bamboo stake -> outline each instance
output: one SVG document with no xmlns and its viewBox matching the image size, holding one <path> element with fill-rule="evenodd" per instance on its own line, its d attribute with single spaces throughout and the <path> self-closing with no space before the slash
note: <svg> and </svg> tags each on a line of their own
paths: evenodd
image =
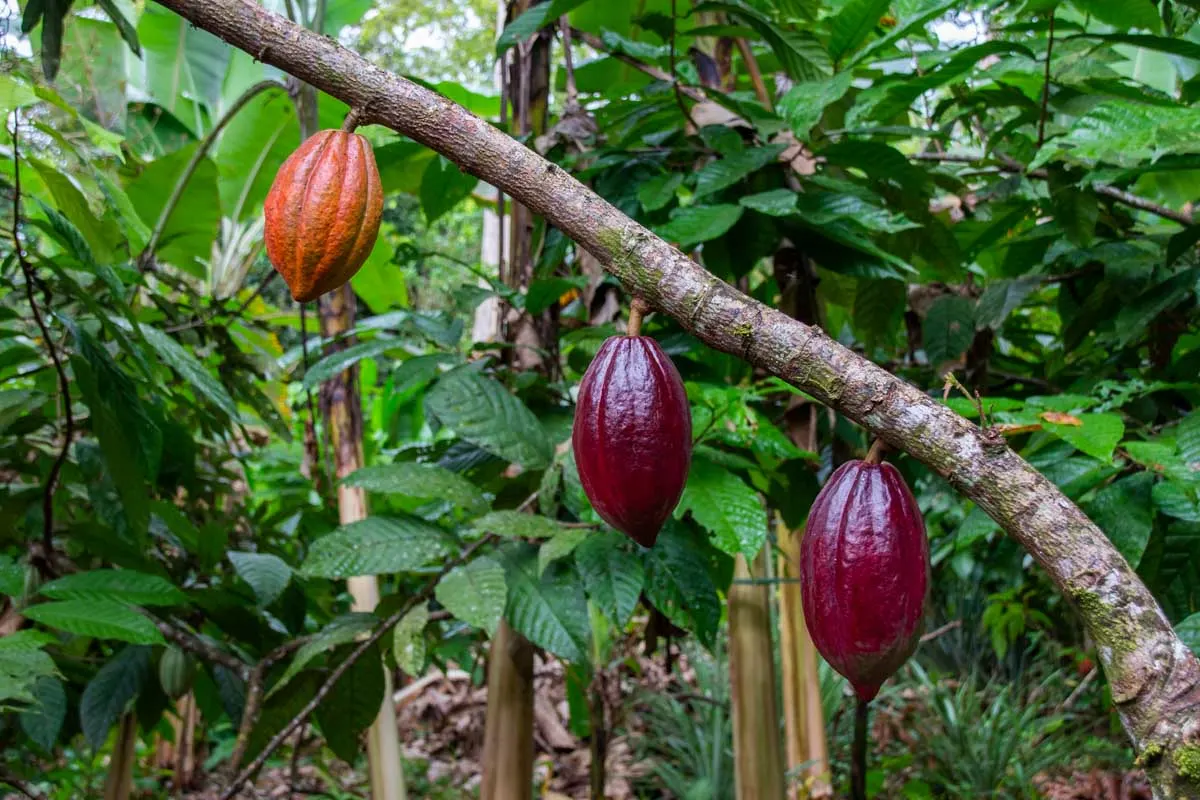
<svg viewBox="0 0 1200 800">
<path fill-rule="evenodd" d="M 109 772 L 106 778 L 104 792 L 104 800 L 128 800 L 132 793 L 137 724 L 135 716 L 129 711 L 122 716 L 109 767 Z"/>
<path fill-rule="evenodd" d="M 480 800 L 531 800 L 534 752 L 533 725 L 533 647 L 503 619 L 493 637 L 489 662 L 485 741 L 481 765 L 483 774 Z"/>
</svg>

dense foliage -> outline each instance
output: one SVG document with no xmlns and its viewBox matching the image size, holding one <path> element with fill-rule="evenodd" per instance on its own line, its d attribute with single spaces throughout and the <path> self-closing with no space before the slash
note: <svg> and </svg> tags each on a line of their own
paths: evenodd
<svg viewBox="0 0 1200 800">
<path fill-rule="evenodd" d="M 288 78 L 151 3 L 27 1 L 10 17 L 0 78 L 4 238 L 0 293 L 0 592 L 7 598 L 0 624 L 0 742 L 10 775 L 55 797 L 93 796 L 127 710 L 147 743 L 171 731 L 165 712 L 190 679 L 214 769 L 230 756 L 254 666 L 267 661 L 265 702 L 244 756 L 252 756 L 301 709 L 364 633 L 420 597 L 383 643 L 356 661 L 313 716 L 326 747 L 351 764 L 382 697 L 384 667 L 417 677 L 430 665 L 474 665 L 501 618 L 568 669 L 577 688 L 621 658 L 615 642 L 642 629 L 652 607 L 697 641 L 697 670 L 720 672 L 724 601 L 738 554 L 750 561 L 774 542 L 774 517 L 796 529 L 830 470 L 869 445 L 862 432 L 736 358 L 710 350 L 659 314 L 644 325 L 679 366 L 692 408 L 695 452 L 682 503 L 651 550 L 605 527 L 586 500 L 568 447 L 578 381 L 606 337 L 623 331 L 620 288 L 556 229 L 535 224 L 531 280 L 517 288 L 479 258 L 481 208 L 496 209 L 496 195 L 438 155 L 385 129 L 368 126 L 387 197 L 381 240 L 352 284 L 360 312 L 341 349 L 330 349 L 269 267 L 262 248 L 262 204 L 276 171 L 301 138 Z M 1148 584 L 1185 640 L 1200 649 L 1200 231 L 1191 216 L 1200 188 L 1200 6 L 1192 0 L 939 0 L 552 0 L 514 17 L 495 47 L 509 55 L 563 13 L 574 28 L 568 69 L 556 27 L 550 128 L 526 141 L 739 289 L 808 322 L 1003 435 L 1095 520 Z M 895 456 L 926 516 L 935 592 L 926 627 L 959 624 L 923 647 L 905 681 L 930 693 L 913 748 L 895 746 L 880 772 L 915 770 L 910 796 L 976 796 L 983 784 L 1025 797 L 1034 775 L 1116 749 L 1104 690 L 1092 683 L 1068 745 L 1046 751 L 1069 707 L 1043 714 L 1036 697 L 1066 698 L 1091 647 L 1068 605 L 993 522 L 920 464 Z M 420 80 L 423 59 L 405 56 L 394 25 L 414 19 L 451 38 L 456 18 L 393 1 L 265 2 L 275 10 L 325 8 L 323 30 Z M 340 526 L 320 385 L 348 368 L 361 380 L 365 467 L 344 481 L 369 491 L 371 518 Z M 429 69 L 433 87 L 503 127 L 515 124 L 489 88 L 488 8 L 461 9 L 469 48 Z M 509 345 L 471 341 L 473 313 L 492 297 L 554 333 L 538 344 L 542 369 L 525 369 Z M 690 716 L 705 736 L 728 723 L 669 699 L 649 700 L 648 726 Z M 385 597 L 375 613 L 352 612 L 343 578 L 380 575 Z M 732 777 L 672 774 L 663 766 L 648 787 L 713 786 Z M 696 770 L 716 768 L 727 732 L 696 743 Z M 588 733 L 588 708 L 582 691 L 568 692 L 574 733 Z M 338 128 L 348 107 L 322 95 L 319 126 Z M 963 739 L 986 735 L 990 748 L 968 753 Z M 934 767 L 913 764 L 923 743 Z M 981 768 L 998 751 L 1015 759 Z"/>
</svg>

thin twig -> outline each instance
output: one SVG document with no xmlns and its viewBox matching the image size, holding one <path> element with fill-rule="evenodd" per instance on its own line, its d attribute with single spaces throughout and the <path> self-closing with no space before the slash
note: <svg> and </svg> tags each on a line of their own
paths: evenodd
<svg viewBox="0 0 1200 800">
<path fill-rule="evenodd" d="M 62 446 L 49 472 L 43 492 L 43 527 L 42 544 L 48 564 L 53 552 L 53 499 L 61 471 L 67 459 L 74 434 L 74 421 L 70 393 L 70 384 L 62 361 L 35 298 L 34 288 L 37 281 L 33 268 L 22 248 L 19 236 L 22 192 L 19 147 L 19 111 L 14 111 L 14 121 L 12 133 L 12 143 L 14 170 L 12 232 L 14 251 L 24 275 L 27 300 L 33 317 L 47 349 L 57 374 L 64 412 L 64 426 Z M 49 308 L 49 288 L 43 287 Z"/>
<path fill-rule="evenodd" d="M 680 83 L 676 69 L 676 28 L 678 21 L 676 0 L 671 0 L 671 31 L 669 43 L 669 69 L 673 92 L 677 103 L 686 121 L 695 133 L 699 129 L 684 101 Z"/>
<path fill-rule="evenodd" d="M 455 559 L 445 564 L 440 572 L 428 580 L 425 585 L 400 608 L 387 618 L 365 639 L 332 671 L 312 698 L 263 748 L 247 767 L 241 771 L 220 795 L 219 800 L 231 800 L 236 794 L 258 771 L 267 760 L 307 719 L 329 694 L 340 679 L 364 654 L 396 625 L 410 611 L 418 605 L 429 600 L 442 577 L 452 569 L 464 563 L 481 547 L 496 540 L 498 536 L 488 535 L 471 544 Z M 536 492 L 526 503 L 536 500 Z"/>
<path fill-rule="evenodd" d="M 228 773 L 236 773 L 249 745 L 251 736 L 259 718 L 264 697 L 267 672 L 274 664 L 283 659 L 309 641 L 309 637 L 300 637 L 280 645 L 260 659 L 248 676 L 242 715 L 234 747 L 225 767 Z"/>
<path fill-rule="evenodd" d="M 250 677 L 250 667 L 240 659 L 226 652 L 196 636 L 175 626 L 171 623 L 151 616 L 150 618 L 165 638 L 179 647 L 198 656 L 207 661 L 226 667 L 245 681 Z"/>
<path fill-rule="evenodd" d="M 923 643 L 930 641 L 954 629 L 961 628 L 962 624 L 962 619 L 954 620 L 920 636 L 920 642 Z"/>
<path fill-rule="evenodd" d="M 559 20 L 560 29 L 562 40 L 564 59 L 566 91 L 565 105 L 568 110 L 572 110 L 578 108 L 578 93 L 574 70 L 571 35 L 571 29 L 567 15 L 563 15 Z"/>
<path fill-rule="evenodd" d="M 1037 145 L 1039 149 L 1045 142 L 1045 133 L 1048 116 L 1048 108 L 1051 86 L 1051 66 L 1053 53 L 1056 15 L 1052 8 L 1049 22 L 1047 51 L 1045 58 L 1044 81 L 1038 129 Z"/>
<path fill-rule="evenodd" d="M 0 778 L 0 784 L 6 784 L 30 800 L 42 800 L 42 796 L 34 794 L 22 781 L 9 774 L 5 773 Z"/>
<path fill-rule="evenodd" d="M 749 42 L 743 37 L 737 37 L 736 43 L 745 65 L 759 101 L 769 110 L 773 110 L 773 106 L 770 93 L 765 84 L 759 65 Z"/>
</svg>

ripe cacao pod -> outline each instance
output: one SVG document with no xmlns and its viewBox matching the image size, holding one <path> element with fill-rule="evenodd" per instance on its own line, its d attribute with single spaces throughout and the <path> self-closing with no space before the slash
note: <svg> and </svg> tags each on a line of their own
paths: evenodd
<svg viewBox="0 0 1200 800">
<path fill-rule="evenodd" d="M 191 656 L 179 648 L 171 646 L 166 649 L 159 662 L 159 674 L 160 684 L 165 694 L 172 699 L 176 699 L 187 693 L 191 688 L 195 672 L 195 664 Z"/>
<path fill-rule="evenodd" d="M 370 143 L 361 135 L 339 130 L 323 130 L 310 137 L 282 165 L 265 201 L 264 237 L 269 260 L 286 282 L 294 299 L 300 302 L 312 300 L 347 283 L 361 267 L 375 246 L 384 205 L 381 181 Z"/>
<path fill-rule="evenodd" d="M 914 497 L 899 472 L 891 464 L 850 461 L 834 472 L 813 503 L 801 543 L 800 574 L 804 615 L 814 645 L 834 669 L 849 680 L 861 700 L 873 700 L 883 682 L 897 671 L 918 647 L 929 580 L 929 554 L 925 527 Z"/>
<path fill-rule="evenodd" d="M 651 337 L 623 336 L 606 340 L 580 383 L 572 442 L 581 485 L 601 519 L 646 547 L 651 547 L 681 497 L 689 471 L 692 446 L 691 411 L 680 375 L 668 356 Z"/>
</svg>

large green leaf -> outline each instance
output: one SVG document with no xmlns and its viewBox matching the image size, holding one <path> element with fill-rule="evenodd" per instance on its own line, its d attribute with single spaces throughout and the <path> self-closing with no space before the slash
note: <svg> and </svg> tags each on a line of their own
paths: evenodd
<svg viewBox="0 0 1200 800">
<path fill-rule="evenodd" d="M 359 735 L 368 728 L 379 714 L 386 686 L 380 649 L 377 643 L 372 645 L 342 676 L 316 710 L 315 716 L 329 747 L 339 758 L 352 764 L 359 755 Z M 348 655 L 351 649 L 347 647 L 344 652 Z"/>
<path fill-rule="evenodd" d="M 693 8 L 693 13 L 722 12 L 752 28 L 765 40 L 784 67 L 790 77 L 798 81 L 810 81 L 832 74 L 833 68 L 829 54 L 821 43 L 809 33 L 788 29 L 778 26 L 759 10 L 740 2 L 704 2 Z"/>
<path fill-rule="evenodd" d="M 705 646 L 711 647 L 715 641 L 721 618 L 721 604 L 708 570 L 708 565 L 685 527 L 677 523 L 669 522 L 660 534 L 655 546 L 646 556 L 646 572 L 645 591 L 649 600 L 675 624 L 694 633 Z"/>
<path fill-rule="evenodd" d="M 288 586 L 292 575 L 290 567 L 280 558 L 272 554 L 234 551 L 229 551 L 227 554 L 237 573 L 253 590 L 260 606 L 267 606 L 274 602 Z"/>
<path fill-rule="evenodd" d="M 1161 31 L 1161 19 L 1155 4 L 1141 0 L 1071 0 L 1079 9 L 1101 21 L 1122 29 L 1145 29 L 1155 32 Z"/>
<path fill-rule="evenodd" d="M 776 161 L 784 148 L 783 144 L 766 146 L 746 149 L 708 163 L 697 173 L 695 195 L 698 197 L 717 192 L 734 185 L 754 172 Z"/>
<path fill-rule="evenodd" d="M 404 273 L 398 264 L 394 263 L 395 249 L 391 243 L 391 228 L 385 223 L 371 253 L 362 267 L 352 278 L 351 285 L 354 291 L 374 314 L 382 314 L 397 309 L 408 308 L 410 304 L 408 288 Z"/>
<path fill-rule="evenodd" d="M 218 238 L 222 213 L 217 168 L 210 158 L 201 161 L 188 181 L 186 189 L 167 221 L 158 244 L 157 257 L 189 272 L 197 277 L 205 277 L 206 270 L 202 262 L 211 257 L 212 243 Z M 124 188 L 138 215 L 152 227 L 158 222 L 176 185 L 198 145 L 190 145 L 147 164 Z"/>
<path fill-rule="evenodd" d="M 237 406 L 221 382 L 196 357 L 190 350 L 177 342 L 167 334 L 149 325 L 141 324 L 140 330 L 145 339 L 155 350 L 163 362 L 174 370 L 201 395 L 231 419 L 237 419 Z"/>
<path fill-rule="evenodd" d="M 1078 450 L 1103 462 L 1111 462 L 1114 449 L 1124 435 L 1125 426 L 1121 417 L 1117 414 L 1099 413 L 1086 413 L 1078 416 L 1079 425 L 1043 420 L 1043 427 L 1074 446 Z"/>
<path fill-rule="evenodd" d="M 697 522 L 711 533 L 714 544 L 723 551 L 731 555 L 741 553 L 751 560 L 757 555 L 767 537 L 767 515 L 758 493 L 735 474 L 705 459 L 695 459 L 692 464 L 686 488 L 675 513 L 676 517 L 682 517 L 684 513 L 690 511 Z"/>
<path fill-rule="evenodd" d="M 299 649 L 285 672 L 271 689 L 270 694 L 278 692 L 317 657 L 366 635 L 380 622 L 372 613 L 352 612 L 335 618 L 313 635 Z"/>
<path fill-rule="evenodd" d="M 473 527 L 482 533 L 492 533 L 503 537 L 549 539 L 561 533 L 564 529 L 558 522 L 541 515 L 531 514 L 513 510 L 492 511 L 474 521 Z"/>
<path fill-rule="evenodd" d="M 442 377 L 426 397 L 426 407 L 440 422 L 466 440 L 500 457 L 519 464 L 529 470 L 543 469 L 551 462 L 553 446 L 538 420 L 526 406 L 500 383 L 467 367 L 454 370 Z"/>
<path fill-rule="evenodd" d="M 117 238 L 113 229 L 105 224 L 104 217 L 94 212 L 87 199 L 67 176 L 53 167 L 34 159 L 28 159 L 48 190 L 58 211 L 79 231 L 87 242 L 93 256 L 98 262 L 107 264 L 113 259 Z"/>
<path fill-rule="evenodd" d="M 478 184 L 478 178 L 464 171 L 453 162 L 440 155 L 432 160 L 425 169 L 420 188 L 420 200 L 427 224 L 431 224 L 469 196 Z"/>
<path fill-rule="evenodd" d="M 807 139 L 810 131 L 820 120 L 826 108 L 841 99 L 852 85 L 853 73 L 848 70 L 833 76 L 795 85 L 778 101 L 777 110 L 788 122 L 795 134 L 802 139 Z"/>
<path fill-rule="evenodd" d="M 1106 534 L 1112 543 L 1133 568 L 1137 567 L 1149 542 L 1153 526 L 1151 491 L 1155 480 L 1154 474 L 1147 472 L 1139 472 L 1118 480 L 1098 492 L 1086 506 L 1087 514 Z"/>
<path fill-rule="evenodd" d="M 128 605 L 116 601 L 91 599 L 93 600 L 69 600 L 45 603 L 29 607 L 23 612 L 26 617 L 49 627 L 83 636 L 128 642 L 134 644 L 160 644 L 164 641 L 160 632 L 152 621 Z"/>
<path fill-rule="evenodd" d="M 507 24 L 496 43 L 496 53 L 501 56 L 506 50 L 530 37 L 540 29 L 587 2 L 587 0 L 547 0 L 530 7 L 515 19 Z"/>
<path fill-rule="evenodd" d="M 362 488 L 380 494 L 395 494 L 417 499 L 449 501 L 471 513 L 481 513 L 487 510 L 489 503 L 479 488 L 462 476 L 435 464 L 412 462 L 401 462 L 362 468 L 343 479 L 343 485 Z"/>
<path fill-rule="evenodd" d="M 504 612 L 507 595 L 507 586 L 504 567 L 489 557 L 479 557 L 465 565 L 454 568 L 440 579 L 435 590 L 435 599 L 457 618 L 485 631 L 489 636 L 493 634 Z"/>
<path fill-rule="evenodd" d="M 586 601 L 579 589 L 579 577 L 572 564 L 558 561 L 539 576 L 537 550 L 529 545 L 514 543 L 496 552 L 503 564 L 508 588 L 508 600 L 505 615 L 514 628 L 536 645 L 574 663 L 587 663 L 590 649 L 591 628 Z"/>
<path fill-rule="evenodd" d="M 28 629 L 12 633 L 0 638 L 0 708 L 11 708 L 11 701 L 18 701 L 27 705 L 36 702 L 37 684 L 41 678 L 57 675 L 58 671 L 54 661 L 42 648 L 56 639 L 45 632 Z"/>
<path fill-rule="evenodd" d="M 64 576 L 41 586 L 38 592 L 46 597 L 57 600 L 114 601 L 145 606 L 171 606 L 187 604 L 188 598 L 168 580 L 159 576 L 123 569 L 96 569 Z"/>
<path fill-rule="evenodd" d="M 151 648 L 143 646 L 129 646 L 122 650 L 99 670 L 86 687 L 80 701 L 80 722 L 87 741 L 94 750 L 99 750 L 104 744 L 109 731 L 142 689 L 151 675 Z"/>
<path fill-rule="evenodd" d="M 590 534 L 574 551 L 575 560 L 589 599 L 618 627 L 623 627 L 632 615 L 645 582 L 645 573 L 642 561 L 637 557 L 633 545 L 627 537 L 613 531 L 604 531 Z"/>
<path fill-rule="evenodd" d="M 1032 293 L 1041 285 L 1041 279 L 1036 276 L 1011 280 L 1002 280 L 989 283 L 978 301 L 975 313 L 975 322 L 977 329 L 991 328 L 998 331 L 1010 314 Z"/>
<path fill-rule="evenodd" d="M 406 516 L 372 517 L 346 525 L 314 542 L 301 569 L 302 574 L 313 577 L 340 578 L 401 572 L 420 568 L 447 556 L 452 552 L 453 543 L 442 530 L 414 517 Z"/>
<path fill-rule="evenodd" d="M 406 344 L 405 340 L 383 337 L 364 342 L 360 342 L 344 349 L 332 352 L 310 367 L 304 375 L 303 384 L 304 388 L 313 388 L 326 381 L 330 380 L 364 359 L 373 358 L 389 351 L 403 348 Z"/>
<path fill-rule="evenodd" d="M 207 131 L 208 121 L 199 104 L 206 104 L 210 110 L 217 108 L 220 101 L 222 86 L 231 53 L 230 47 L 213 35 L 191 24 L 185 19 L 160 6 L 148 4 L 138 22 L 138 34 L 145 52 L 145 90 L 154 101 L 173 114 L 197 136 Z"/>
<path fill-rule="evenodd" d="M 45 675 L 37 678 L 33 691 L 33 705 L 20 713 L 21 729 L 44 750 L 52 751 L 66 716 L 67 708 L 67 698 L 62 681 L 53 676 Z"/>
<path fill-rule="evenodd" d="M 957 358 L 967 351 L 974 338 L 976 328 L 974 314 L 974 304 L 967 298 L 957 295 L 946 295 L 937 299 L 930 307 L 923 324 L 924 348 L 930 364 L 938 365 Z"/>
<path fill-rule="evenodd" d="M 233 117 L 224 130 L 213 156 L 218 172 L 218 183 L 222 208 L 226 216 L 240 222 L 251 219 L 262 212 L 262 205 L 279 169 L 287 158 L 300 144 L 300 134 L 295 107 L 284 86 L 257 95 Z"/>
<path fill-rule="evenodd" d="M 659 236 L 671 242 L 676 242 L 682 247 L 690 247 L 703 242 L 718 238 L 727 232 L 742 216 L 743 210 L 742 206 L 727 204 L 705 206 L 691 206 L 673 211 L 668 222 L 657 227 L 655 231 Z"/>
<path fill-rule="evenodd" d="M 830 55 L 835 63 L 841 62 L 842 58 L 857 49 L 878 26 L 882 16 L 887 13 L 892 0 L 848 0 L 830 22 L 831 34 L 828 47 Z"/>
</svg>

